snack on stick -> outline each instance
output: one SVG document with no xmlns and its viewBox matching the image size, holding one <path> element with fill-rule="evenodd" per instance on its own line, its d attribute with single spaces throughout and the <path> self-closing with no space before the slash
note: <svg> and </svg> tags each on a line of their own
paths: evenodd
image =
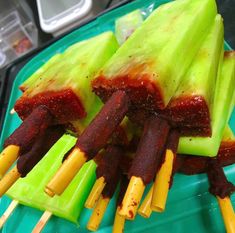
<svg viewBox="0 0 235 233">
<path fill-rule="evenodd" d="M 71 46 L 61 54 L 55 56 L 55 58 L 50 59 L 48 63 L 41 68 L 26 81 L 21 87 L 24 91 L 23 95 L 16 103 L 14 108 L 21 118 L 25 119 L 36 106 L 43 105 L 47 106 L 54 118 L 54 123 L 67 124 L 69 123 L 85 117 L 87 121 L 92 119 L 92 114 L 95 114 L 99 109 L 101 105 L 98 99 L 91 91 L 90 83 L 96 73 L 105 62 L 111 57 L 118 47 L 115 37 L 112 32 L 107 32 L 93 38 L 77 43 Z M 78 127 L 77 131 L 80 132 Z"/>
<path fill-rule="evenodd" d="M 99 150 L 104 146 L 104 142 L 108 140 L 127 112 L 136 107 L 144 111 L 160 109 L 164 108 L 168 103 L 196 53 L 201 43 L 207 32 L 208 25 L 211 25 L 216 14 L 216 5 L 214 0 L 198 0 L 193 2 L 188 0 L 176 1 L 159 7 L 132 35 L 126 42 L 108 62 L 102 70 L 100 75 L 93 83 L 94 90 L 110 107 L 105 106 L 89 126 L 78 139 L 77 145 L 55 176 L 47 186 L 46 190 L 49 194 L 61 194 L 84 162 L 89 159 L 92 159 Z M 71 164 L 76 164 L 74 170 L 65 178 L 66 175 L 71 168 Z M 103 135 L 105 131 L 105 138 L 97 140 L 96 135 Z M 61 187 L 60 180 L 66 180 Z M 187 50 L 187 56 L 181 52 Z M 173 62 L 175 66 L 170 66 Z M 108 102 L 107 100 L 112 95 Z"/>
<path fill-rule="evenodd" d="M 41 159 L 50 149 L 53 144 L 63 135 L 64 131 L 64 129 L 60 126 L 52 126 L 43 131 L 38 134 L 39 138 L 35 141 L 30 150 L 23 153 L 22 153 L 17 161 L 17 163 L 14 168 L 9 171 L 0 181 L 0 197 L 5 194 L 6 191 L 21 177 L 25 177 Z"/>
<path fill-rule="evenodd" d="M 85 129 L 79 137 L 74 148 L 64 162 L 55 175 L 46 186 L 45 191 L 47 194 L 52 196 L 56 194 L 61 195 L 85 162 L 92 159 L 106 144 L 108 140 L 119 125 L 124 117 L 129 105 L 129 101 L 127 97 L 124 92 L 120 91 L 115 93 L 92 121 L 89 126 Z M 100 135 L 100 130 L 102 130 L 102 138 Z"/>
<path fill-rule="evenodd" d="M 225 69 L 223 69 L 225 64 L 227 64 L 227 57 L 226 51 L 224 60 L 221 64 L 222 70 L 221 74 L 219 68 L 218 75 L 218 79 L 216 85 L 217 88 L 218 86 L 219 85 L 224 86 L 226 91 L 226 87 L 228 88 L 229 86 L 227 85 L 234 85 L 234 78 L 233 74 L 234 66 L 234 61 L 233 56 L 229 56 L 230 58 L 230 63 L 229 61 L 230 66 Z M 131 207 L 133 210 L 133 205 L 130 203 L 133 203 L 129 200 L 124 198 L 122 207 L 126 210 L 125 211 L 121 210 L 120 213 L 129 218 L 128 214 Z M 230 98 L 226 100 L 229 102 L 227 104 L 229 108 L 230 107 L 232 102 L 231 102 L 233 94 L 233 90 L 228 90 L 231 91 L 227 94 L 231 97 Z M 130 194 L 128 193 L 128 189 L 133 190 L 132 186 L 134 185 L 130 183 L 130 187 L 128 187 L 126 196 L 124 197 L 130 197 Z M 215 91 L 215 98 L 219 98 L 218 95 L 218 94 L 222 95 L 222 93 L 218 93 L 218 87 Z M 226 118 L 220 118 L 221 121 L 223 121 L 222 119 L 224 119 L 224 121 L 223 123 L 226 123 Z M 221 109 L 217 110 L 217 114 L 221 114 L 219 110 Z M 141 164 L 141 168 L 143 168 L 143 167 L 140 161 L 137 163 Z M 228 113 L 231 112 L 228 107 L 228 109 L 227 110 Z M 137 191 L 133 191 L 133 194 L 134 192 L 136 196 Z M 143 192 L 144 187 L 142 187 L 141 192 Z M 133 184 L 137 187 L 139 185 L 137 184 Z M 226 72 L 227 76 L 225 78 L 225 74 Z M 134 201 L 138 204 L 139 201 L 136 202 L 136 200 Z M 232 54 L 233 54 L 233 52 L 229 52 Z M 135 159 L 133 163 L 134 165 L 135 161 Z M 144 169 L 147 171 L 147 168 Z M 132 196 L 131 198 L 134 200 Z M 200 144 L 197 145 L 200 146 Z M 173 160 L 170 161 L 173 162 Z M 150 179 L 149 183 L 151 181 Z M 140 193 L 139 190 L 138 193 Z M 230 72 L 233 71 L 232 73 Z M 220 129 L 221 130 L 224 128 Z M 149 152 L 148 155 L 149 157 Z"/>
<path fill-rule="evenodd" d="M 122 203 L 119 213 L 121 215 L 128 219 L 133 220 L 135 216 L 146 185 L 150 183 L 153 179 L 156 171 L 161 163 L 161 156 L 164 150 L 165 145 L 168 133 L 170 127 L 166 121 L 154 116 L 146 122 L 136 153 L 136 154 L 128 173 L 128 177 L 130 181 L 124 197 Z"/>
<path fill-rule="evenodd" d="M 222 139 L 224 129 L 228 121 L 234 104 L 232 100 L 234 99 L 234 92 L 235 78 L 234 74 L 235 52 L 233 51 L 225 51 L 224 55 L 224 59 L 221 66 L 221 73 L 218 75 L 215 90 L 215 94 L 213 103 L 213 107 L 211 116 L 212 132 L 212 137 L 181 137 L 179 144 L 178 153 L 183 154 L 198 155 L 205 156 L 209 156 L 213 157 L 217 155 L 219 148 L 220 143 Z"/>
<path fill-rule="evenodd" d="M 35 109 L 15 131 L 5 141 L 4 145 L 5 149 L 3 151 L 0 156 L 0 173 L 1 179 L 7 171 L 15 161 L 19 155 L 25 154 L 30 151 L 30 150 L 34 145 L 40 135 L 44 134 L 47 129 L 51 123 L 53 119 L 53 117 L 45 106 L 40 106 Z"/>
<path fill-rule="evenodd" d="M 162 164 L 157 172 L 155 180 L 152 194 L 151 209 L 158 212 L 163 212 L 165 209 L 166 202 L 168 194 L 169 189 L 172 183 L 173 176 L 172 174 L 174 163 L 176 159 L 176 155 L 179 139 L 179 135 L 180 137 L 178 130 L 172 129 L 169 134 L 167 140 L 165 152 L 165 156 L 163 158 Z"/>
<path fill-rule="evenodd" d="M 188 175 L 192 175 L 196 174 L 205 173 L 207 168 L 207 158 L 202 156 L 184 155 L 177 155 L 176 164 L 175 162 L 174 172 L 184 173 L 184 174 Z M 215 157 L 218 161 L 221 167 L 227 166 L 233 164 L 235 161 L 235 137 L 232 132 L 229 126 L 227 125 L 223 135 L 223 137 L 217 156 Z"/>
<path fill-rule="evenodd" d="M 98 160 L 98 166 L 96 172 L 97 178 L 102 177 L 104 177 L 106 185 L 105 186 L 101 193 L 98 197 L 98 199 L 91 216 L 87 224 L 87 229 L 92 231 L 96 231 L 99 227 L 109 203 L 109 202 L 113 196 L 120 178 L 120 172 L 119 165 L 120 161 L 122 158 L 123 154 L 123 150 L 120 146 L 114 145 L 109 145 L 106 150 L 104 155 Z"/>
<path fill-rule="evenodd" d="M 223 34 L 224 36 L 223 21 L 221 15 L 217 15 L 214 20 L 209 32 L 202 44 L 189 69 L 182 80 L 176 92 L 168 105 L 164 115 L 175 127 L 180 129 L 180 135 L 211 136 L 211 117 L 214 93 L 219 62 L 221 53 L 223 46 Z"/>
<path fill-rule="evenodd" d="M 197 174 L 204 173 L 209 169 L 207 165 L 208 159 L 207 157 L 187 155 L 180 155 L 178 154 L 174 163 L 174 173 L 176 172 L 183 173 L 187 175 L 193 175 Z M 221 167 L 233 164 L 235 161 L 235 138 L 229 126 L 227 126 L 225 130 L 218 154 L 215 159 L 216 159 Z M 153 189 L 153 184 L 145 197 L 138 211 L 140 215 L 146 218 L 149 218 L 152 212 L 151 206 L 151 202 Z M 221 190 L 221 194 L 223 191 L 230 193 L 233 189 L 231 183 L 227 182 L 227 181 L 223 173 L 222 175 L 223 181 L 222 179 L 219 183 L 224 186 Z M 222 201 L 219 200 L 221 207 L 225 206 Z M 228 203 L 229 201 L 226 196 L 224 202 Z M 214 183 L 216 188 L 216 183 Z"/>
<path fill-rule="evenodd" d="M 107 101 L 111 94 L 117 90 L 125 90 L 129 97 L 132 103 L 132 108 L 155 111 L 160 109 L 164 109 L 174 94 L 183 76 L 188 68 L 200 46 L 200 45 L 206 34 L 216 15 L 216 6 L 215 1 L 211 0 L 201 1 L 200 0 L 194 1 L 182 0 L 184 1 L 176 1 L 165 4 L 156 9 L 120 48 L 106 64 L 101 71 L 99 77 L 93 81 L 93 88 L 96 93 L 102 100 Z"/>
<path fill-rule="evenodd" d="M 151 206 L 153 210 L 161 212 L 164 211 L 169 188 L 172 177 L 173 164 L 176 154 L 180 135 L 184 134 L 197 135 L 211 135 L 211 125 L 210 112 L 211 112 L 217 73 L 223 44 L 223 24 L 221 16 L 217 15 L 214 20 L 214 22 L 211 27 L 208 34 L 202 44 L 190 67 L 179 86 L 175 94 L 171 100 L 163 114 L 179 132 L 173 129 L 168 138 L 166 146 L 166 152 L 163 161 L 164 161 L 160 169 L 157 173 L 154 186 Z"/>
<path fill-rule="evenodd" d="M 181 82 L 182 76 L 188 67 L 187 62 L 188 56 L 183 59 L 180 65 L 181 69 L 177 70 L 177 63 L 182 57 L 176 58 L 172 67 L 168 63 L 168 59 L 171 60 L 171 55 L 178 49 L 174 48 L 171 52 L 167 50 L 167 42 L 163 43 L 161 39 L 166 39 L 168 35 L 167 30 L 163 30 L 161 36 L 157 34 L 158 30 L 154 31 L 152 38 L 147 35 L 149 29 L 159 24 L 154 24 L 154 16 L 156 16 L 156 22 L 160 18 L 156 11 L 156 15 L 152 14 L 143 24 L 127 41 L 117 52 L 103 68 L 99 77 L 93 81 L 93 87 L 96 93 L 105 101 L 110 95 L 113 92 L 120 89 L 126 92 L 131 102 L 128 113 L 134 121 L 139 120 L 134 111 L 140 112 L 140 121 L 142 121 L 141 116 L 148 121 L 152 116 L 147 113 L 153 114 L 154 111 L 158 111 L 165 108 L 174 92 Z M 153 162 L 161 159 L 161 153 L 148 153 L 148 157 L 154 158 L 153 160 L 145 159 L 151 166 L 144 166 L 145 163 L 141 163 L 144 159 L 147 149 L 143 150 L 142 156 L 138 156 L 138 149 L 137 155 L 132 164 L 136 169 L 130 171 L 130 182 L 119 213 L 129 219 L 134 218 L 146 184 L 150 182 L 154 173 L 152 169 L 154 163 L 156 170 L 158 165 Z M 215 65 L 210 65 L 212 70 L 212 75 L 209 70 L 208 80 L 213 79 L 216 73 L 222 42 L 223 29 L 220 17 L 215 27 L 218 40 L 211 49 L 213 54 L 207 61 L 212 62 L 213 55 L 217 54 L 217 59 L 215 59 Z M 145 182 L 143 177 L 134 175 L 137 170 L 137 163 L 140 168 L 141 165 L 141 170 L 147 172 L 149 176 L 148 182 Z M 178 30 L 173 27 L 181 20 L 177 18 L 172 26 L 175 30 L 173 36 L 177 35 Z M 164 64 L 161 59 L 165 54 L 161 54 L 163 50 L 169 57 L 165 57 Z M 140 43 L 140 38 L 144 32 L 146 36 Z M 151 41 L 151 50 L 147 50 L 149 41 Z M 162 38 L 159 40 L 155 40 L 156 45 L 151 40 L 155 38 Z M 164 146 L 164 142 L 159 149 L 160 152 Z M 167 129 L 162 128 L 162 132 L 167 132 Z M 173 2 L 171 8 L 177 7 Z M 168 12 L 173 9 L 166 7 Z M 168 92 L 172 92 L 170 96 L 167 96 Z M 166 25 L 161 25 L 158 29 L 163 27 Z M 148 90 L 152 87 L 152 93 Z M 168 70 L 163 66 L 167 65 Z M 158 57 L 160 53 L 162 57 Z M 141 161 L 137 159 L 141 157 Z M 174 13 L 178 12 L 175 9 Z M 160 15 L 162 13 L 160 9 Z M 178 46 L 180 45 L 176 42 Z M 201 106 L 201 111 L 203 111 Z M 209 128 L 210 130 L 210 121 Z"/>
<path fill-rule="evenodd" d="M 6 140 L 5 149 L 0 157 L 0 163 L 5 163 L 1 166 L 0 173 L 2 177 L 17 157 L 24 153 L 24 147 L 29 152 L 34 144 L 40 139 L 41 135 L 50 125 L 63 124 L 65 128 L 69 128 L 79 134 L 89 123 L 100 108 L 102 103 L 92 92 L 90 83 L 95 74 L 98 70 L 110 57 L 114 53 L 118 46 L 117 42 L 112 32 L 107 32 L 98 36 L 73 45 L 67 49 L 64 53 L 55 55 L 54 57 L 34 74 L 22 85 L 23 93 L 22 97 L 16 102 L 15 109 L 24 121 L 20 127 Z M 17 177 L 13 178 L 13 172 L 8 175 L 12 182 L 8 180 L 5 188 L 0 191 L 2 193 L 10 186 Z M 14 146 L 20 146 L 15 148 Z"/>
<path fill-rule="evenodd" d="M 95 180 L 95 173 L 96 165 L 93 160 L 84 165 L 71 184 L 65 192 L 59 197 L 49 198 L 43 191 L 44 187 L 53 174 L 58 168 L 60 165 L 64 155 L 73 147 L 76 141 L 76 138 L 66 134 L 62 136 L 44 157 L 35 167 L 28 175 L 26 178 L 18 180 L 15 185 L 10 188 L 6 194 L 14 200 L 18 200 L 21 204 L 35 208 L 44 211 L 48 211 L 55 215 L 66 219 L 72 222 L 77 223 L 80 214 L 83 208 L 86 199 Z"/>
</svg>

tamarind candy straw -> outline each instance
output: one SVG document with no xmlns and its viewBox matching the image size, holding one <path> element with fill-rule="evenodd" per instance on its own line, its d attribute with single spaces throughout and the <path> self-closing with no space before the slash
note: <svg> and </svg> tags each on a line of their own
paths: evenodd
<svg viewBox="0 0 235 233">
<path fill-rule="evenodd" d="M 11 215 L 17 206 L 18 206 L 19 202 L 17 200 L 13 200 L 10 204 L 7 209 L 3 214 L 0 219 L 0 229 L 1 229 Z"/>
<path fill-rule="evenodd" d="M 19 156 L 31 150 L 34 143 L 38 138 L 40 133 L 44 132 L 48 128 L 51 123 L 53 117 L 52 116 L 47 107 L 43 106 L 38 106 L 40 107 L 35 108 L 32 112 L 23 122 L 5 141 L 4 146 L 5 148 L 0 155 L 0 178 L 2 178 L 8 170 L 13 164 Z"/>
<path fill-rule="evenodd" d="M 19 179 L 21 175 L 18 170 L 16 165 L 12 170 L 7 173 L 2 179 L 1 181 L 0 179 L 0 197 L 2 197 L 9 188 Z"/>
<path fill-rule="evenodd" d="M 4 176 L 13 163 L 15 162 L 19 155 L 19 153 L 20 147 L 16 145 L 9 145 L 1 152 L 0 157 L 0 179 Z"/>
<path fill-rule="evenodd" d="M 151 204 L 152 197 L 153 193 L 153 185 L 152 185 L 149 191 L 144 199 L 144 200 L 141 205 L 138 211 L 138 215 L 139 213 L 142 217 L 146 218 L 149 218 L 152 213 Z"/>
<path fill-rule="evenodd" d="M 87 225 L 88 229 L 93 231 L 97 230 L 102 220 L 109 202 L 113 196 L 114 193 L 117 187 L 120 177 L 121 174 L 119 164 L 120 166 L 120 159 L 122 158 L 123 152 L 122 148 L 118 146 L 114 145 L 108 145 L 104 153 L 98 161 L 98 164 L 96 172 L 97 177 L 104 177 L 105 182 L 107 182 L 100 196 L 97 204 L 93 211 L 93 212 Z M 102 174 L 103 176 L 100 175 Z"/>
<path fill-rule="evenodd" d="M 48 195 L 52 196 L 56 194 L 61 195 L 66 188 L 80 169 L 83 164 L 88 160 L 92 159 L 106 144 L 108 140 L 111 136 L 124 117 L 128 109 L 129 105 L 129 99 L 125 92 L 121 91 L 116 91 L 106 103 L 101 110 L 93 120 L 90 125 L 86 128 L 78 139 L 74 149 L 71 153 L 66 159 L 61 166 L 58 171 L 47 185 L 45 191 Z"/>
<path fill-rule="evenodd" d="M 93 187 L 85 203 L 85 207 L 89 209 L 95 208 L 94 207 L 98 200 L 106 184 L 105 179 L 103 176 L 98 178 L 93 186 Z"/>
<path fill-rule="evenodd" d="M 226 230 L 227 233 L 235 233 L 235 216 L 232 204 L 230 198 L 228 197 L 223 198 L 223 199 L 218 196 L 216 197 L 219 204 L 221 213 L 223 218 Z"/>
<path fill-rule="evenodd" d="M 124 232 L 125 218 L 125 217 L 120 215 L 119 212 L 121 208 L 121 204 L 125 193 L 128 185 L 129 180 L 125 174 L 122 174 L 121 178 L 119 194 L 118 195 L 117 203 L 117 207 L 115 215 L 114 223 L 113 226 L 112 233 L 122 233 Z M 125 168 L 123 169 L 122 167 L 122 172 L 124 173 L 126 172 Z"/>
<path fill-rule="evenodd" d="M 129 183 L 126 193 L 124 197 L 122 206 L 120 209 L 119 214 L 123 216 L 127 219 L 129 220 L 133 220 L 135 217 L 137 209 L 143 194 L 145 189 L 145 185 L 141 177 L 132 176 Z"/>
<path fill-rule="evenodd" d="M 37 224 L 32 231 L 32 233 L 39 233 L 43 230 L 50 218 L 51 218 L 52 214 L 50 211 L 45 211 L 40 219 Z"/>
<path fill-rule="evenodd" d="M 89 220 L 87 225 L 87 229 L 91 231 L 96 231 L 99 227 L 100 224 L 102 220 L 107 207 L 110 201 L 110 199 L 109 197 L 105 197 L 102 195 L 101 195 L 97 203 L 96 207 L 95 207 Z"/>
<path fill-rule="evenodd" d="M 217 159 L 211 158 L 209 158 L 207 162 L 207 172 L 208 180 L 210 185 L 209 190 L 210 193 L 216 197 L 219 204 L 220 209 L 224 222 L 224 223 L 227 233 L 235 233 L 235 216 L 232 204 L 231 205 L 230 195 L 235 191 L 235 187 L 232 183 L 228 181 L 222 168 Z"/>
<path fill-rule="evenodd" d="M 119 212 L 119 214 L 130 220 L 134 219 L 141 199 L 145 189 L 146 184 L 150 183 L 153 179 L 156 171 L 161 161 L 161 156 L 163 152 L 168 133 L 170 127 L 166 121 L 155 116 L 151 116 L 146 122 L 144 128 L 137 150 L 136 155 L 134 159 L 128 174 L 131 178 L 126 192 L 122 202 L 122 207 Z"/>
<path fill-rule="evenodd" d="M 34 167 L 50 149 L 55 142 L 61 137 L 64 132 L 64 131 L 63 127 L 59 126 L 52 126 L 41 132 L 35 140 L 34 143 L 31 148 L 27 153 L 23 154 L 19 157 L 17 161 L 17 165 L 4 176 L 3 177 L 0 181 L 0 197 L 21 177 L 25 177 Z"/>
<path fill-rule="evenodd" d="M 119 164 L 124 152 L 121 146 L 115 145 L 115 141 L 112 141 L 110 145 L 108 145 L 104 151 L 99 154 L 96 158 L 97 167 L 96 172 L 97 179 L 86 201 L 85 206 L 87 208 L 94 208 L 94 207 L 100 196 L 103 191 L 103 189 L 105 193 L 108 190 L 111 190 L 107 193 L 110 198 L 115 188 L 115 184 L 112 188 L 110 183 L 114 184 L 116 183 L 117 177 L 119 173 Z"/>
<path fill-rule="evenodd" d="M 172 177 L 173 164 L 175 160 L 178 145 L 179 141 L 179 134 L 177 130 L 171 130 L 169 135 L 168 137 L 165 155 L 164 161 L 159 171 L 157 172 L 154 184 L 153 193 L 151 204 L 151 209 L 158 212 L 163 212 L 165 209 L 166 202 L 170 185 Z"/>
<path fill-rule="evenodd" d="M 113 227 L 112 233 L 122 233 L 124 232 L 125 218 L 125 217 L 120 215 L 119 213 L 120 209 L 120 206 L 118 206 L 116 211 L 115 216 Z"/>
<path fill-rule="evenodd" d="M 12 115 L 16 113 L 15 109 L 13 107 L 10 111 L 11 116 Z"/>
<path fill-rule="evenodd" d="M 71 153 L 65 160 L 60 168 L 47 186 L 46 185 L 45 191 L 48 195 L 52 197 L 56 194 L 60 195 L 61 194 L 62 194 L 65 189 L 69 184 L 75 176 L 77 173 L 87 160 L 85 153 L 80 150 L 81 149 L 75 147 Z"/>
</svg>

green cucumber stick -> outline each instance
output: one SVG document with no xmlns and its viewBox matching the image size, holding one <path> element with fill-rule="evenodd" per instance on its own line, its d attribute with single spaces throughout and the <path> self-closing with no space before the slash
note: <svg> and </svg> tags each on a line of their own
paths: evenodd
<svg viewBox="0 0 235 233">
<path fill-rule="evenodd" d="M 57 142 L 44 157 L 25 178 L 20 179 L 8 190 L 7 195 L 13 199 L 18 201 L 22 204 L 39 209 L 43 211 L 47 210 L 51 212 L 55 215 L 76 223 L 83 208 L 84 203 L 95 180 L 95 173 L 96 165 L 93 160 L 85 164 L 62 195 L 51 198 L 44 193 L 44 188 L 55 172 L 57 171 L 61 164 L 64 156 L 76 143 L 76 138 L 66 134 L 60 138 Z"/>
<path fill-rule="evenodd" d="M 142 77 L 146 77 L 158 87 L 162 95 L 162 102 L 165 107 L 174 94 L 183 76 L 187 70 L 207 33 L 217 13 L 216 4 L 214 0 L 181 0 L 171 2 L 163 5 L 156 9 L 144 22 L 141 27 L 137 29 L 106 64 L 102 70 L 102 74 L 107 79 L 112 80 L 119 77 L 125 77 L 129 79 L 138 79 Z M 139 72 L 134 72 L 136 68 Z"/>
<path fill-rule="evenodd" d="M 216 156 L 220 145 L 225 127 L 228 122 L 233 106 L 234 91 L 235 81 L 235 52 L 225 52 L 223 59 L 220 63 L 217 78 L 214 97 L 212 113 L 212 137 L 182 137 L 179 142 L 178 153 L 195 155 L 208 156 L 212 157 Z"/>
<path fill-rule="evenodd" d="M 101 109 L 102 103 L 98 97 L 92 92 L 91 82 L 99 70 L 110 57 L 114 54 L 118 47 L 118 44 L 114 35 L 112 32 L 106 32 L 92 38 L 75 44 L 66 49 L 62 54 L 57 54 L 53 57 L 43 66 L 30 77 L 22 86 L 25 90 L 23 97 L 31 98 L 38 94 L 41 94 L 45 92 L 55 92 L 70 89 L 78 96 L 87 114 L 86 118 L 81 120 L 71 122 L 78 132 L 79 133 L 84 129 L 97 113 Z"/>
<path fill-rule="evenodd" d="M 201 96 L 205 101 L 207 105 L 210 112 L 212 112 L 212 108 L 216 79 L 218 67 L 219 62 L 221 53 L 221 49 L 223 45 L 223 39 L 224 33 L 223 20 L 221 15 L 217 15 L 214 20 L 214 22 L 211 27 L 209 32 L 202 44 L 189 69 L 184 77 L 173 98 L 176 99 L 184 96 L 188 97 L 193 96 Z"/>
</svg>

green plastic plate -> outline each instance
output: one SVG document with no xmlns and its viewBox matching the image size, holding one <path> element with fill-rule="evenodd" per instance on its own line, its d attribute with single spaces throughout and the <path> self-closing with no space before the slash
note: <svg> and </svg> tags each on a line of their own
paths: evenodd
<svg viewBox="0 0 235 233">
<path fill-rule="evenodd" d="M 225 231 L 222 219 L 216 199 L 208 193 L 208 183 L 205 175 L 185 176 L 177 173 L 174 178 L 174 184 L 169 194 L 166 210 L 163 214 L 153 213 L 149 219 L 145 219 L 139 216 L 133 222 L 127 221 L 125 227 L 125 232 L 146 232 L 150 233 L 155 232 L 181 233 L 198 232 L 202 233 L 207 232 L 220 233 Z M 129 4 L 123 6 L 105 14 L 88 24 L 69 34 L 46 49 L 36 56 L 20 71 L 16 78 L 14 83 L 0 140 L 0 148 L 1 150 L 5 138 L 11 134 L 15 128 L 19 126 L 20 120 L 16 114 L 11 115 L 10 111 L 13 107 L 15 102 L 21 93 L 18 89 L 19 85 L 25 80 L 52 56 L 56 53 L 64 51 L 67 47 L 76 42 L 93 36 L 108 30 L 114 30 L 114 23 L 117 18 L 134 10 L 141 8 L 150 11 L 155 8 L 164 3 L 169 2 L 168 0 L 137 0 Z M 13 214 L 4 226 L 2 230 L 3 233 L 30 233 L 41 216 L 42 212 L 32 208 L 26 207 L 21 205 L 15 210 Z M 54 217 L 50 220 L 43 231 L 45 233 L 59 233 L 88 232 L 85 227 L 89 218 L 91 211 L 84 209 L 80 219 L 80 227 L 60 218 Z M 107 210 L 103 221 L 98 232 L 103 233 L 107 233 L 112 231 L 113 217 L 114 219 L 115 200 L 113 198 Z M 235 183 L 235 164 L 225 168 L 226 174 L 229 180 Z M 0 201 L 0 214 L 2 214 L 9 204 L 11 200 L 4 196 Z M 230 125 L 235 133 L 235 108 L 230 121 Z M 234 194 L 231 198 L 235 208 L 235 197 Z"/>
</svg>

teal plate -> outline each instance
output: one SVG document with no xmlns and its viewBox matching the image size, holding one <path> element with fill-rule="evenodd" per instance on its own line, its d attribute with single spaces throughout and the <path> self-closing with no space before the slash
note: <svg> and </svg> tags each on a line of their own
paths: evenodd
<svg viewBox="0 0 235 233">
<path fill-rule="evenodd" d="M 216 199 L 208 193 L 208 184 L 206 175 L 201 175 L 187 176 L 180 174 L 176 174 L 174 178 L 174 184 L 169 194 L 166 210 L 163 214 L 153 213 L 149 219 L 145 219 L 139 216 L 132 222 L 127 221 L 125 225 L 125 232 L 145 232 L 152 233 L 156 232 L 181 233 L 198 232 L 202 233 L 211 232 L 216 233 L 225 232 L 224 225 Z M 155 8 L 164 3 L 169 2 L 169 0 L 137 0 L 129 4 L 123 6 L 105 14 L 88 24 L 69 34 L 43 51 L 31 60 L 18 74 L 14 82 L 5 120 L 0 140 L 0 147 L 1 149 L 5 138 L 11 134 L 20 125 L 20 120 L 16 114 L 11 115 L 10 111 L 13 107 L 16 100 L 20 97 L 21 93 L 18 88 L 22 82 L 26 79 L 51 57 L 55 54 L 63 51 L 69 46 L 79 41 L 101 33 L 108 30 L 114 30 L 114 23 L 117 18 L 136 9 L 141 8 L 150 11 Z M 35 209 L 19 205 L 2 229 L 2 233 L 30 233 L 43 213 Z M 45 233 L 69 233 L 78 232 L 83 233 L 87 232 L 86 227 L 91 211 L 84 209 L 79 221 L 80 227 L 77 226 L 65 220 L 53 216 L 43 231 Z M 109 205 L 100 228 L 97 232 L 104 233 L 112 232 L 115 204 L 115 199 L 114 197 Z M 229 180 L 235 183 L 235 165 L 231 165 L 224 169 Z M 0 201 L 0 215 L 5 211 L 11 200 L 4 196 Z M 235 108 L 229 123 L 235 134 Z M 234 194 L 231 199 L 235 208 L 235 198 Z M 229 49 L 227 45 L 224 46 Z"/>
</svg>

